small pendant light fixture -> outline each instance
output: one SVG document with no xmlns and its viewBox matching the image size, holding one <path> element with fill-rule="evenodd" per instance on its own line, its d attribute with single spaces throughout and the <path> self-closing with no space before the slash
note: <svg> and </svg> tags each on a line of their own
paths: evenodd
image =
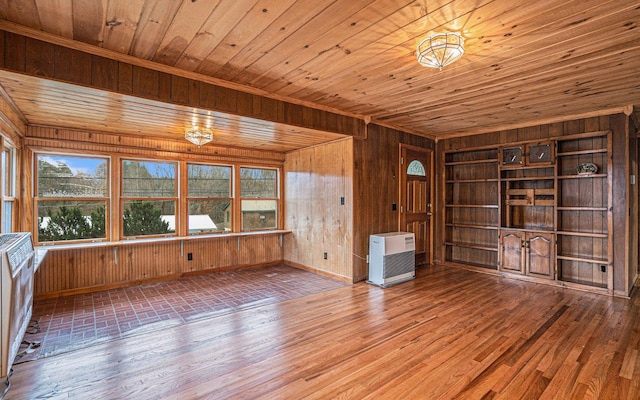
<svg viewBox="0 0 640 400">
<path fill-rule="evenodd" d="M 441 69 L 446 66 L 461 58 L 464 53 L 464 39 L 459 33 L 453 32 L 444 32 L 442 33 L 437 33 L 422 40 L 419 44 L 416 51 L 418 63 L 423 66 Z"/>
<path fill-rule="evenodd" d="M 185 139 L 198 146 L 199 147 L 203 145 L 212 141 L 213 139 L 213 133 L 211 129 L 207 128 L 202 128 L 195 125 L 185 130 Z"/>
</svg>

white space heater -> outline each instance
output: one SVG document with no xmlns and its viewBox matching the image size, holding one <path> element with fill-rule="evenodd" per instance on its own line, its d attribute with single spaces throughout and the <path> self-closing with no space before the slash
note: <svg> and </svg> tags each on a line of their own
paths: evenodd
<svg viewBox="0 0 640 400">
<path fill-rule="evenodd" d="M 410 280 L 415 278 L 415 237 L 413 233 L 399 232 L 392 232 L 390 233 L 375 234 L 370 236 L 369 255 L 369 278 L 366 282 L 383 287 L 384 287 Z"/>
<path fill-rule="evenodd" d="M 0 308 L 2 312 L 0 320 L 0 377 L 4 378 L 10 376 L 10 370 L 32 315 L 33 299 L 34 260 L 35 253 L 30 233 L 21 232 L 19 233 L 8 233 L 0 235 Z"/>
</svg>

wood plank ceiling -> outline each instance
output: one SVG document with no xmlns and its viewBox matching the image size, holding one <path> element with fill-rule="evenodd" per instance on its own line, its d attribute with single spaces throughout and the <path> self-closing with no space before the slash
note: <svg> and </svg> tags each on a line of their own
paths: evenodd
<svg viewBox="0 0 640 400">
<path fill-rule="evenodd" d="M 254 90 L 271 93 L 274 97 L 358 117 L 430 137 L 441 137 L 490 131 L 619 110 L 628 105 L 640 105 L 640 6 L 636 0 L 542 0 L 527 2 L 495 0 L 315 0 L 216 0 L 141 0 L 0 0 L 0 20 L 145 60 L 204 75 Z M 440 71 L 419 66 L 415 59 L 415 47 L 424 36 L 441 31 L 460 31 L 467 42 L 464 58 Z M 15 98 L 18 107 L 25 103 L 30 85 L 24 91 L 3 76 L 0 82 Z M 62 117 L 54 112 L 51 117 L 57 125 Z"/>
</svg>

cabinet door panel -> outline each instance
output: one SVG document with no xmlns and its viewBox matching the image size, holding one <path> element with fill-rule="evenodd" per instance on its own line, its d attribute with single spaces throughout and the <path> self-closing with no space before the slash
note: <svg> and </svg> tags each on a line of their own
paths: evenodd
<svg viewBox="0 0 640 400">
<path fill-rule="evenodd" d="M 555 256 L 553 234 L 549 234 L 529 233 L 527 239 L 528 246 L 527 253 L 527 275 L 535 276 L 550 279 L 552 279 L 554 275 L 554 262 Z"/>
<path fill-rule="evenodd" d="M 524 250 L 525 236 L 523 232 L 503 232 L 502 239 L 502 246 L 501 269 L 509 272 L 524 273 Z"/>
</svg>

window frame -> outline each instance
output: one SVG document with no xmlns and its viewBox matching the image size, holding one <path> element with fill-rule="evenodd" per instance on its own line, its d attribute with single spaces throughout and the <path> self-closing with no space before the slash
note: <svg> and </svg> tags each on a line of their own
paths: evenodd
<svg viewBox="0 0 640 400">
<path fill-rule="evenodd" d="M 169 160 L 165 158 L 120 157 L 118 161 L 119 185 L 119 194 L 118 198 L 119 210 L 119 240 L 129 240 L 168 237 L 178 237 L 181 230 L 180 205 L 180 193 L 181 183 L 180 176 L 181 170 L 180 168 L 181 164 L 179 160 Z M 145 163 L 168 164 L 174 165 L 174 184 L 173 197 L 156 197 L 124 196 L 125 187 L 124 182 L 124 162 L 131 161 Z M 125 236 L 124 229 L 124 213 L 126 209 L 125 202 L 135 202 L 138 201 L 173 201 L 174 205 L 174 232 L 145 235 L 139 235 Z"/>
<path fill-rule="evenodd" d="M 282 223 L 282 195 L 283 191 L 282 184 L 282 168 L 280 167 L 252 164 L 238 164 L 236 175 L 236 195 L 237 203 L 235 211 L 235 217 L 236 221 L 235 225 L 234 232 L 254 232 L 276 230 L 281 229 Z M 242 197 L 241 192 L 242 183 L 241 176 L 241 171 L 246 168 L 247 169 L 254 169 L 273 170 L 276 174 L 275 192 L 276 197 Z M 243 223 L 242 204 L 243 200 L 271 200 L 276 202 L 275 213 L 275 227 L 270 227 L 249 229 L 245 230 L 243 227 Z"/>
<path fill-rule="evenodd" d="M 234 232 L 234 225 L 235 219 L 232 211 L 236 208 L 234 192 L 235 180 L 235 174 L 236 166 L 232 164 L 212 163 L 197 161 L 184 161 L 185 177 L 185 182 L 183 191 L 184 195 L 185 213 L 184 211 L 185 218 L 184 231 L 187 236 L 210 235 L 216 235 Z M 224 200 L 228 200 L 231 206 L 231 217 L 229 223 L 230 230 L 197 232 L 190 232 L 189 226 L 190 206 L 190 201 L 222 201 Z M 229 168 L 229 197 L 194 197 L 189 195 L 189 166 L 194 165 L 208 167 L 220 167 Z M 224 220 L 229 211 L 226 210 Z"/>
<path fill-rule="evenodd" d="M 230 234 L 235 235 L 246 233 L 265 231 L 276 231 L 282 229 L 284 214 L 282 165 L 267 162 L 263 163 L 259 162 L 244 163 L 239 160 L 216 161 L 198 157 L 184 158 L 177 154 L 166 157 L 145 156 L 130 153 L 116 154 L 105 151 L 96 151 L 82 152 L 73 149 L 51 148 L 34 148 L 29 157 L 32 170 L 31 182 L 27 183 L 31 188 L 31 195 L 27 203 L 32 217 L 31 230 L 36 245 L 67 245 L 82 246 L 102 243 L 106 244 L 124 241 L 130 242 L 138 240 L 142 241 L 161 238 L 176 239 L 201 236 Z M 38 192 L 38 158 L 43 156 L 66 157 L 83 157 L 104 160 L 106 164 L 106 197 L 41 197 Z M 229 215 L 232 220 L 230 224 L 225 223 L 225 231 L 196 232 L 188 233 L 189 200 L 218 200 L 222 198 L 204 198 L 190 197 L 188 193 L 188 165 L 199 165 L 231 168 L 230 183 L 231 188 L 229 200 L 232 206 Z M 100 201 L 105 203 L 105 238 L 76 239 L 38 242 L 38 204 L 44 201 Z M 243 168 L 271 170 L 275 172 L 275 197 L 253 198 L 244 198 L 244 200 L 275 200 L 275 220 L 272 227 L 242 229 L 242 200 L 240 196 L 241 182 L 240 173 Z M 130 200 L 172 201 L 175 212 L 175 231 L 153 235 L 145 235 L 125 236 L 123 219 L 125 207 Z M 173 197 L 146 197 L 124 196 L 124 166 L 127 161 L 147 162 L 171 165 L 174 169 Z M 16 149 L 17 160 L 15 166 L 18 173 L 19 154 Z M 19 203 L 11 210 L 17 216 Z M 19 222 L 14 218 L 13 227 L 18 228 Z M 223 213 L 226 222 L 227 213 Z"/>
<path fill-rule="evenodd" d="M 33 197 L 33 219 L 32 236 L 35 244 L 46 245 L 72 244 L 106 242 L 111 241 L 111 231 L 110 220 L 112 199 L 111 176 L 111 165 L 113 161 L 112 157 L 106 154 L 84 153 L 78 153 L 70 151 L 33 151 L 31 164 L 33 169 L 32 189 Z M 38 165 L 38 160 L 40 156 L 69 157 L 77 158 L 100 159 L 104 160 L 106 164 L 105 191 L 106 197 L 41 197 L 39 191 L 38 178 L 39 180 Z M 65 202 L 64 201 L 75 202 L 73 201 L 104 202 L 105 212 L 105 236 L 101 238 L 73 239 L 67 240 L 41 241 L 39 233 L 39 217 L 38 210 L 40 202 Z"/>
<path fill-rule="evenodd" d="M 0 156 L 1 162 L 2 177 L 0 177 L 0 183 L 2 187 L 0 194 L 0 233 L 10 233 L 14 231 L 16 227 L 17 199 L 17 183 L 18 179 L 17 170 L 17 162 L 18 160 L 16 147 L 2 135 L 0 138 L 0 146 L 2 153 Z M 7 204 L 11 204 L 9 230 L 5 229 L 7 222 L 5 220 Z M 7 170 L 7 164 L 9 164 L 8 173 Z M 9 189 L 7 192 L 7 184 Z"/>
</svg>

